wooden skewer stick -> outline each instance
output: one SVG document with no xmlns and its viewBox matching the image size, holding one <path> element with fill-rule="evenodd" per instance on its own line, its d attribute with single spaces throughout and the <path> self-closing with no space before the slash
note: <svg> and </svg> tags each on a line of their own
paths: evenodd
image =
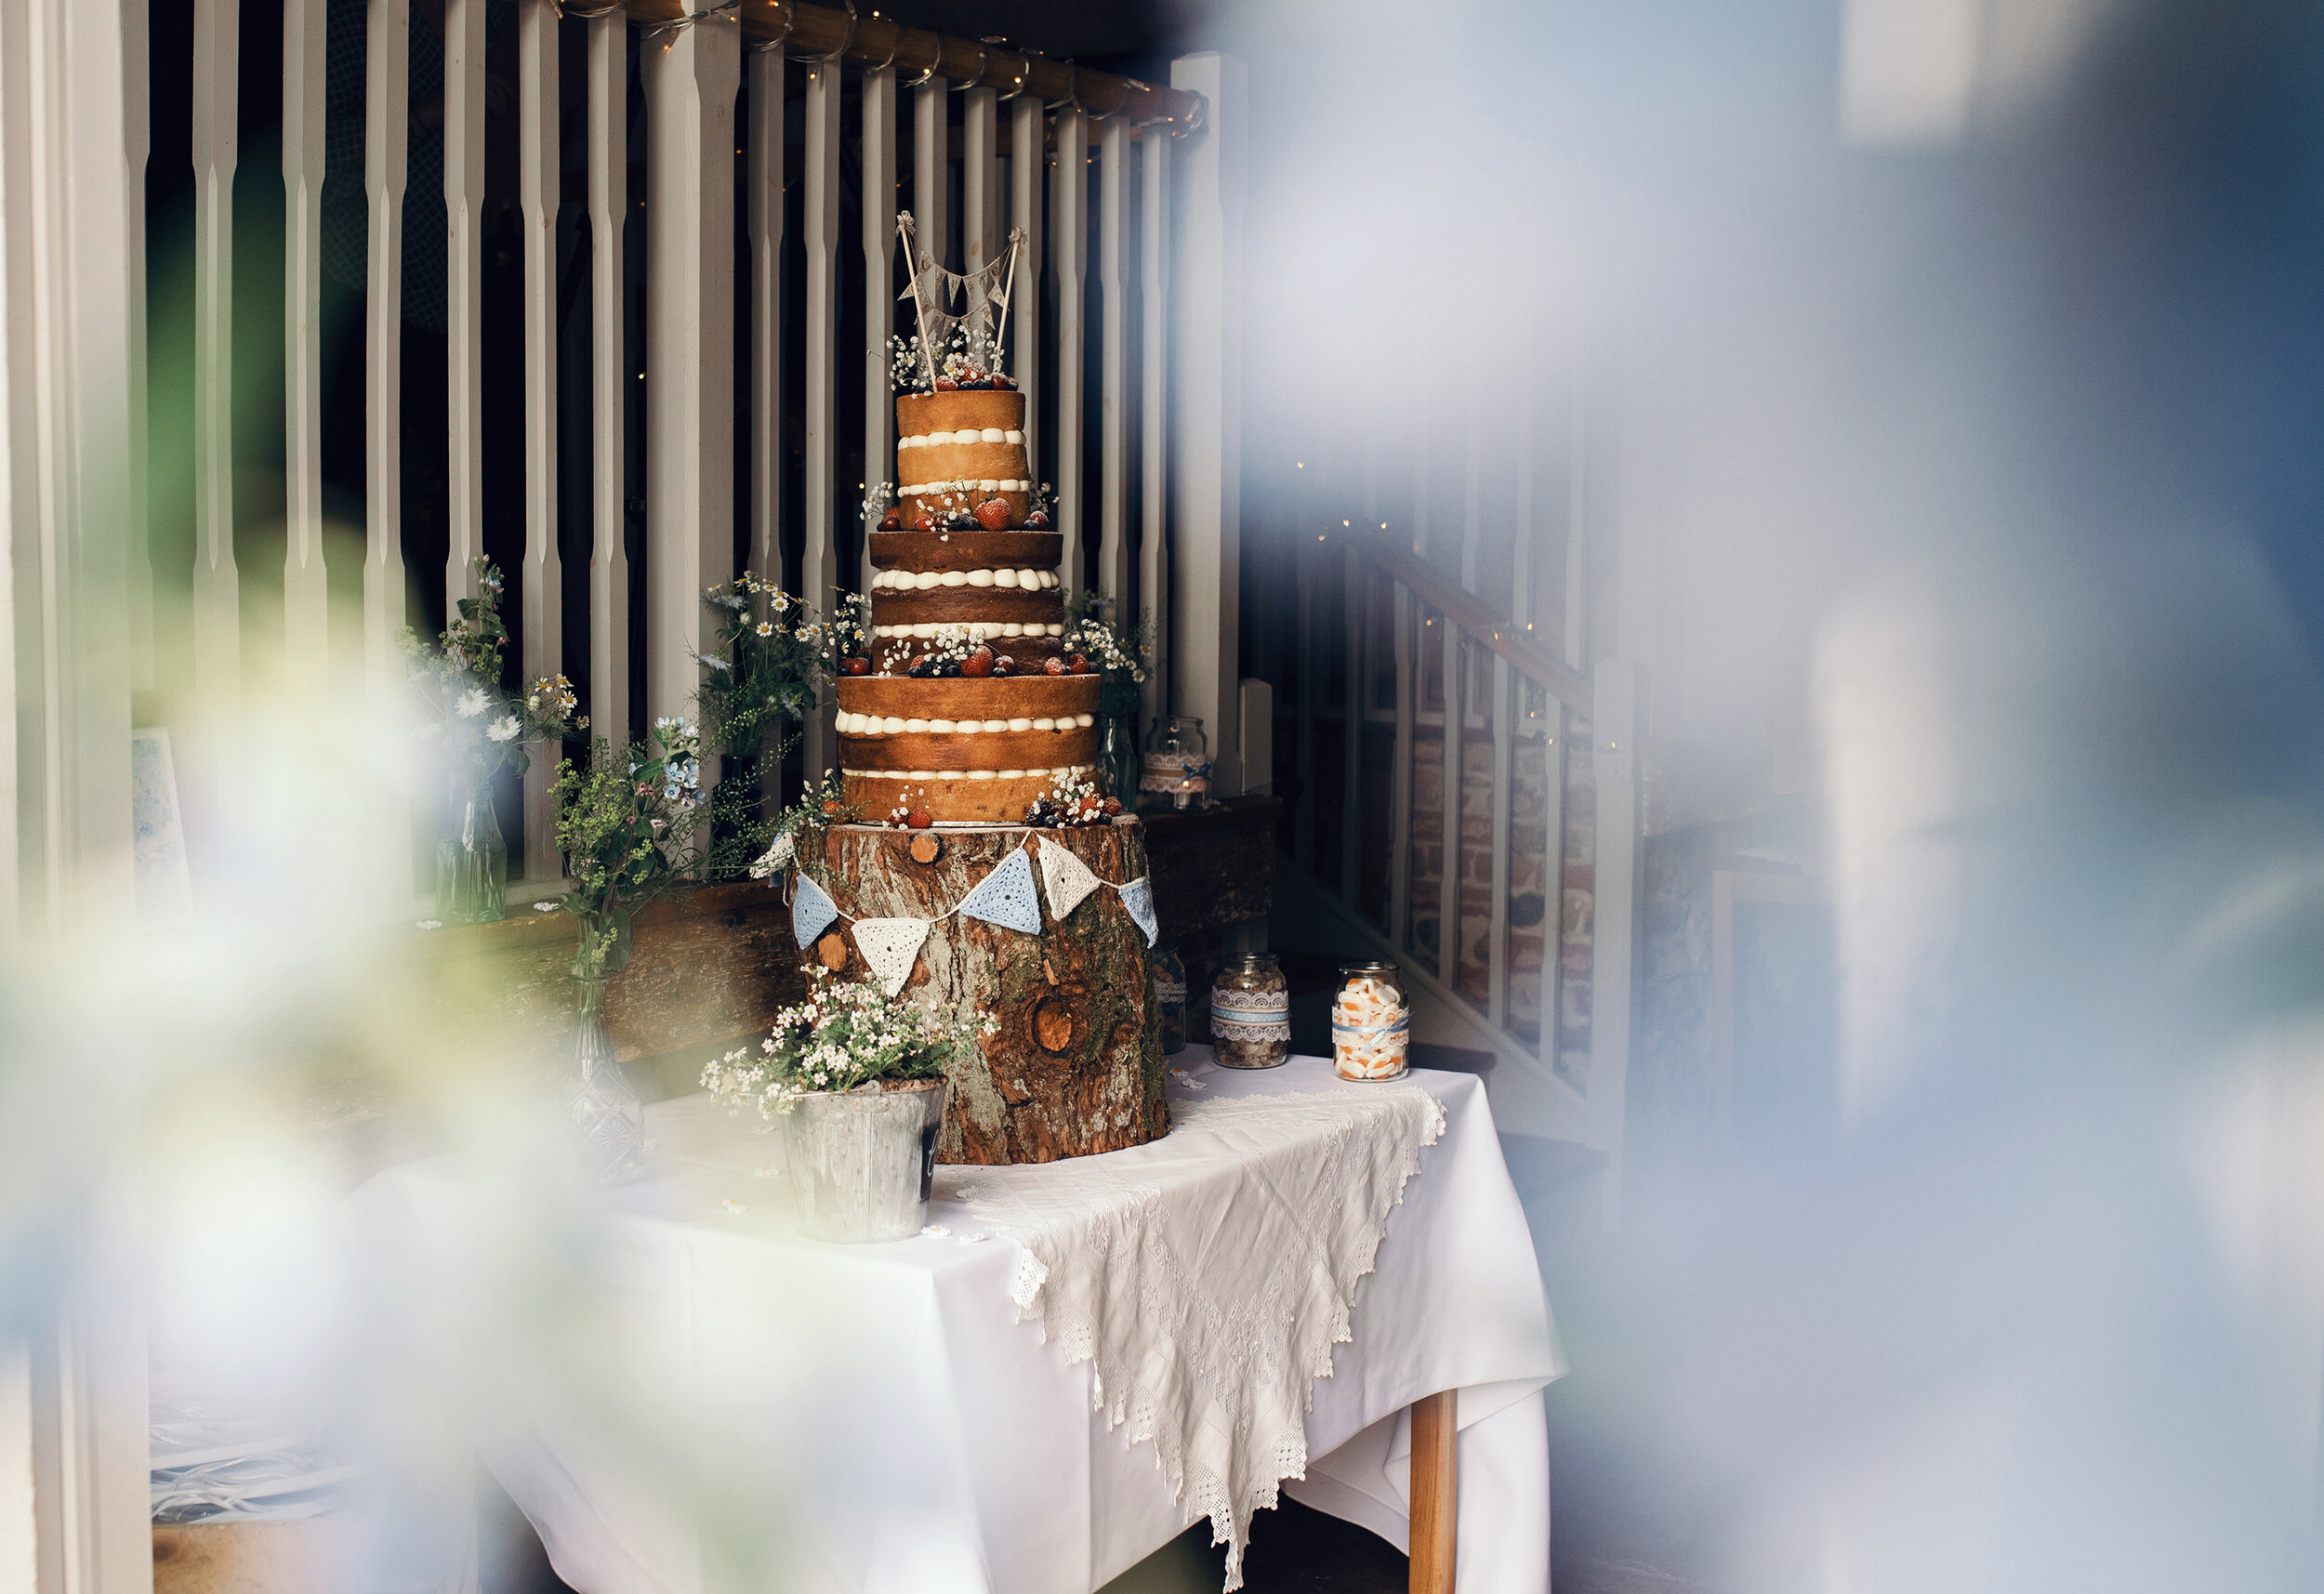
<svg viewBox="0 0 2324 1594">
<path fill-rule="evenodd" d="M 928 335 L 921 283 L 921 269 L 915 259 L 912 238 L 913 219 L 908 210 L 898 214 L 897 221 L 898 231 L 906 252 L 907 267 L 912 272 L 912 292 L 923 356 L 929 374 L 929 392 L 934 394 L 936 378 L 932 352 Z"/>
<path fill-rule="evenodd" d="M 1012 229 L 1010 237 L 1009 272 L 1001 296 L 998 325 L 995 335 L 993 352 L 997 362 L 1005 342 L 1005 331 L 1013 288 L 1013 278 L 1024 234 L 1022 229 Z"/>
</svg>

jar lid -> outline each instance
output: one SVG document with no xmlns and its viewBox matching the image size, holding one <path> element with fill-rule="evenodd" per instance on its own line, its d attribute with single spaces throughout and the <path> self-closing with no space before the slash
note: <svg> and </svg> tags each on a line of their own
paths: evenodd
<svg viewBox="0 0 2324 1594">
<path fill-rule="evenodd" d="M 1278 965 L 1276 955 L 1271 953 L 1261 952 L 1237 955 L 1227 958 L 1222 968 L 1263 970 L 1276 968 Z"/>
<path fill-rule="evenodd" d="M 1340 973 L 1344 976 L 1362 975 L 1396 974 L 1400 966 L 1392 961 L 1367 961 L 1341 966 Z"/>
</svg>

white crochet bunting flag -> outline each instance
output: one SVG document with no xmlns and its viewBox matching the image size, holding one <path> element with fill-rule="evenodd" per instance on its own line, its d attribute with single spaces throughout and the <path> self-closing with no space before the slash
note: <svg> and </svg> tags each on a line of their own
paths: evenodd
<svg viewBox="0 0 2324 1594">
<path fill-rule="evenodd" d="M 1142 876 L 1116 888 L 1125 908 L 1144 934 L 1150 948 L 1155 944 L 1158 934 L 1158 924 L 1154 907 L 1149 876 Z"/>
<path fill-rule="evenodd" d="M 1012 850 L 957 904 L 955 912 L 1030 934 L 1038 934 L 1041 927 L 1038 902 L 1029 860 L 1022 847 Z"/>
<path fill-rule="evenodd" d="M 1089 892 L 1102 883 L 1077 856 L 1054 840 L 1045 840 L 1040 850 L 1042 875 L 1052 919 L 1063 920 Z"/>
<path fill-rule="evenodd" d="M 838 917 L 838 910 L 829 897 L 810 876 L 802 870 L 796 875 L 796 893 L 791 906 L 795 942 L 802 950 L 811 948 L 825 928 Z"/>
<path fill-rule="evenodd" d="M 858 919 L 852 925 L 856 945 L 888 996 L 896 996 L 911 975 L 919 949 L 930 930 L 930 920 L 915 917 Z"/>
</svg>

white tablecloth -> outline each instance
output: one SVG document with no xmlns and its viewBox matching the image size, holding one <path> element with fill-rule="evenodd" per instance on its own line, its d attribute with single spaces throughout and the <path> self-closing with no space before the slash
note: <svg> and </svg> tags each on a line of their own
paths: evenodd
<svg viewBox="0 0 2324 1594">
<path fill-rule="evenodd" d="M 560 1576 L 584 1594 L 678 1594 L 757 1588 L 860 1594 L 1085 1594 L 1153 1552 L 1183 1526 L 1150 1443 L 1133 1446 L 1091 1406 L 1090 1369 L 1016 1317 L 1009 1296 L 1020 1252 L 965 1205 L 935 1203 L 930 1219 L 947 1232 L 878 1246 L 825 1246 L 794 1234 L 772 1139 L 699 1095 L 649 1108 L 650 1171 L 633 1187 L 586 1202 L 546 1203 L 522 1175 L 446 1158 L 389 1169 L 350 1199 L 347 1228 L 364 1269 L 467 1403 L 486 1463 L 539 1531 Z M 1434 1390 L 1460 1390 L 1460 1594 L 1539 1594 L 1548 1587 L 1548 1474 L 1540 1389 L 1564 1371 L 1525 1219 L 1501 1159 L 1484 1091 L 1472 1075 L 1415 1072 L 1446 1108 L 1446 1128 L 1404 1189 L 1328 1376 L 1314 1382 L 1307 1481 L 1284 1485 L 1296 1497 L 1405 1545 L 1409 1403 Z M 1338 1082 L 1317 1059 L 1260 1073 L 1221 1070 L 1190 1047 L 1174 1098 L 1377 1088 Z M 1264 1514 L 1252 1530 L 1264 1563 Z"/>
</svg>

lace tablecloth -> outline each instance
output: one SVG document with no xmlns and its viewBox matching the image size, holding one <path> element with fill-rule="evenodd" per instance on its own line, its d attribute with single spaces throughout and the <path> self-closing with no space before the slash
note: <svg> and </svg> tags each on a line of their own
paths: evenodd
<svg viewBox="0 0 2324 1594">
<path fill-rule="evenodd" d="M 1347 1342 L 1357 1282 L 1370 1272 L 1392 1208 L 1446 1124 L 1442 1105 L 1418 1086 L 1381 1086 L 1366 1090 L 1176 1100 L 1167 1140 L 1120 1154 L 1028 1166 L 942 1169 L 938 1192 L 964 1203 L 1022 1248 L 1010 1294 L 1020 1317 L 1036 1319 L 1075 1363 L 1093 1362 L 1092 1403 L 1135 1443 L 1154 1443 L 1168 1482 L 1191 1522 L 1206 1516 L 1228 1550 L 1227 1590 L 1241 1587 L 1241 1557 L 1253 1510 L 1275 1506 L 1280 1479 L 1304 1477 L 1308 1459 L 1305 1426 L 1314 1379 L 1331 1374 L 1334 1346 Z"/>
<path fill-rule="evenodd" d="M 1538 1389 L 1563 1370 L 1527 1234 L 1476 1078 L 1417 1073 L 1406 1085 L 1342 1085 L 1311 1058 L 1258 1074 L 1219 1070 L 1191 1047 L 1172 1086 L 1173 1133 L 1133 1151 L 1021 1169 L 941 1168 L 930 1233 L 885 1245 L 825 1246 L 795 1234 L 772 1136 L 694 1096 L 648 1109 L 649 1176 L 582 1210 L 528 1196 L 518 1179 L 445 1159 L 389 1170 L 350 1199 L 346 1227 L 361 1263 L 459 1390 L 484 1460 L 540 1532 L 559 1575 L 583 1594 L 703 1594 L 772 1588 L 812 1594 L 1089 1594 L 1205 1514 L 1238 1551 L 1281 1480 L 1304 1500 L 1403 1543 L 1410 1402 L 1440 1389 L 1460 1390 L 1460 1594 L 1545 1594 L 1549 1484 Z"/>
</svg>

